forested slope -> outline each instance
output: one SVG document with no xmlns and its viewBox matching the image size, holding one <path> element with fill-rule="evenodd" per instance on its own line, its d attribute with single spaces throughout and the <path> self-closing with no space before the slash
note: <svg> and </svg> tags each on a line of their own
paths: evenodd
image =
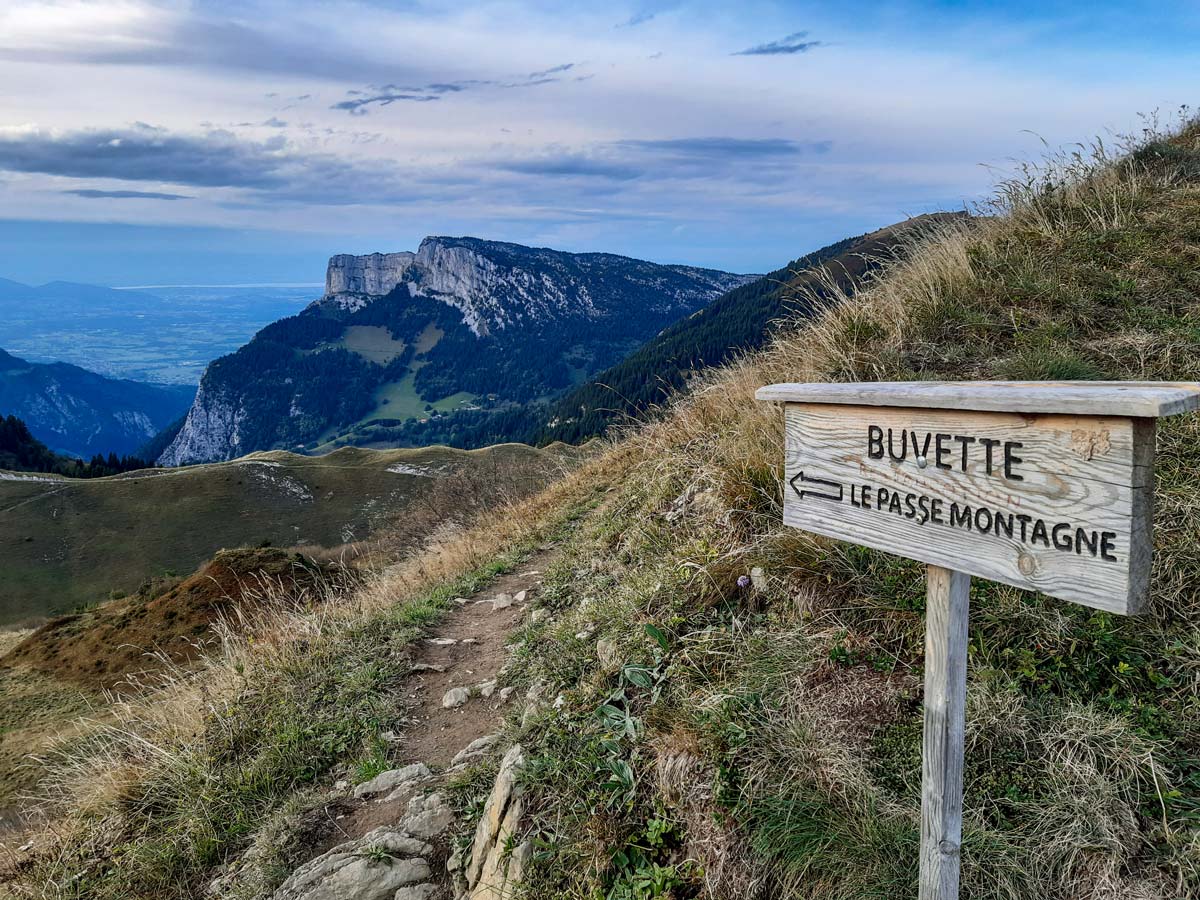
<svg viewBox="0 0 1200 900">
<path fill-rule="evenodd" d="M 701 309 L 662 330 L 627 357 L 554 400 L 515 407 L 458 412 L 374 429 L 376 439 L 414 446 L 438 443 L 461 447 L 476 447 L 504 441 L 544 444 L 554 441 L 577 443 L 603 435 L 612 423 L 629 424 L 653 415 L 656 408 L 683 388 L 696 373 L 724 364 L 738 354 L 761 348 L 770 338 L 772 322 L 812 317 L 832 288 L 845 289 L 879 265 L 884 258 L 903 246 L 904 236 L 915 229 L 929 227 L 953 214 L 918 217 L 862 236 L 850 237 L 805 255 L 760 278 L 730 290 Z"/>
</svg>

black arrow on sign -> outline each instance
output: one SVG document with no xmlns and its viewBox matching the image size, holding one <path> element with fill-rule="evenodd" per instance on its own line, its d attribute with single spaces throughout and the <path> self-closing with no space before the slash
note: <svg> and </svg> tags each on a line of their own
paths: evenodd
<svg viewBox="0 0 1200 900">
<path fill-rule="evenodd" d="M 838 482 L 805 476 L 802 470 L 800 471 L 788 482 L 801 500 L 807 497 L 819 498 L 838 502 L 842 501 L 844 493 L 844 486 Z M 814 484 L 837 490 L 836 495 L 812 490 L 802 489 L 796 485 L 798 480 L 803 484 Z"/>
</svg>

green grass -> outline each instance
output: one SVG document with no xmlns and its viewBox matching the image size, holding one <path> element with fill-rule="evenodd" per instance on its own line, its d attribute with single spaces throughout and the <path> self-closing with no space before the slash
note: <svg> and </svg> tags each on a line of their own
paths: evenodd
<svg viewBox="0 0 1200 900">
<path fill-rule="evenodd" d="M 317 458 L 277 451 L 256 454 L 241 460 L 166 470 L 147 470 L 109 478 L 41 483 L 0 481 L 0 547 L 4 548 L 4 576 L 0 581 L 0 626 L 64 612 L 105 599 L 114 591 L 134 592 L 144 579 L 169 571 L 190 572 L 219 549 L 262 544 L 335 548 L 352 541 L 368 540 L 429 499 L 440 479 L 387 471 L 398 464 L 443 476 L 456 472 L 494 475 L 498 488 L 548 475 L 563 460 L 559 454 L 513 444 L 469 453 L 445 448 L 375 451 L 348 448 Z"/>
<path fill-rule="evenodd" d="M 341 339 L 336 345 L 356 353 L 371 362 L 381 365 L 386 365 L 399 356 L 405 349 L 405 342 L 396 340 L 385 326 L 347 326 Z"/>
<path fill-rule="evenodd" d="M 1127 160 L 1067 160 L 1051 179 L 1004 186 L 999 218 L 952 228 L 808 329 L 785 331 L 774 347 L 713 378 L 712 386 L 630 440 L 633 469 L 615 480 L 609 502 L 582 526 L 544 589 L 558 619 L 526 630 L 509 678 L 563 700 L 560 709 L 508 727 L 530 756 L 527 832 L 551 850 L 536 857 L 527 896 L 616 898 L 628 878 L 623 854 L 640 845 L 647 821 L 664 816 L 676 822 L 679 848 L 706 873 L 678 889 L 681 896 L 750 897 L 752 881 L 774 898 L 910 897 L 915 893 L 924 600 L 922 566 L 856 547 L 816 539 L 780 526 L 780 413 L 753 401 L 754 388 L 775 381 L 970 378 L 1200 380 L 1200 127 L 1189 125 L 1162 152 Z M 1200 425 L 1194 415 L 1160 423 L 1154 583 L 1149 613 L 1130 620 L 976 580 L 972 596 L 963 896 L 969 898 L 1200 896 L 1200 657 L 1195 638 L 1200 617 Z M 737 587 L 736 578 L 758 564 L 769 576 L 765 594 Z M 628 686 L 629 665 L 662 672 L 652 691 Z M 654 622 L 670 639 L 662 663 L 639 626 Z M 621 664 L 605 669 L 596 662 L 598 640 L 614 641 Z"/>
</svg>

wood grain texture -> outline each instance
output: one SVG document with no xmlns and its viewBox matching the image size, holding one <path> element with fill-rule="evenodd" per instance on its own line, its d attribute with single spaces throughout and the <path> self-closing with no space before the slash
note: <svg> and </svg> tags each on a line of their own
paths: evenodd
<svg viewBox="0 0 1200 900">
<path fill-rule="evenodd" d="M 1043 415 L 789 403 L 786 409 L 785 491 L 784 522 L 799 528 L 1113 612 L 1128 614 L 1138 611 L 1148 591 L 1153 495 L 1153 420 L 1116 417 Z M 879 459 L 870 457 L 869 435 L 874 427 L 887 449 Z M 1013 446 L 1012 476 L 1006 478 L 1002 461 L 1005 442 Z M 992 470 L 989 475 L 984 442 L 992 442 Z M 944 435 L 946 452 L 938 456 L 936 434 Z M 929 449 L 925 467 L 918 467 L 919 450 Z M 907 435 L 903 459 L 898 460 L 901 435 Z M 969 525 L 961 518 L 969 510 Z"/>
<path fill-rule="evenodd" d="M 919 900 L 958 900 L 962 832 L 963 769 L 970 576 L 932 565 L 927 571 L 926 638 L 922 764 L 922 792 Z"/>
<path fill-rule="evenodd" d="M 1154 418 L 1200 409 L 1200 384 L 1188 382 L 976 382 L 896 382 L 776 384 L 760 388 L 756 394 L 758 400 L 794 403 L 822 403 L 1046 414 L 1068 414 Z"/>
</svg>

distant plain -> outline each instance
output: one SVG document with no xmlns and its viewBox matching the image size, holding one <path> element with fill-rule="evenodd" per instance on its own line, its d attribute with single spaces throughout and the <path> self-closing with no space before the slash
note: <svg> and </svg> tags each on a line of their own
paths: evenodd
<svg viewBox="0 0 1200 900">
<path fill-rule="evenodd" d="M 283 286 L 154 286 L 141 289 L 103 292 L 55 303 L 53 315 L 47 315 L 46 304 L 0 295 L 0 348 L 32 362 L 67 361 L 107 376 L 174 384 L 197 384 L 209 361 L 236 350 L 268 323 L 297 312 L 322 293 L 321 285 Z"/>
</svg>

